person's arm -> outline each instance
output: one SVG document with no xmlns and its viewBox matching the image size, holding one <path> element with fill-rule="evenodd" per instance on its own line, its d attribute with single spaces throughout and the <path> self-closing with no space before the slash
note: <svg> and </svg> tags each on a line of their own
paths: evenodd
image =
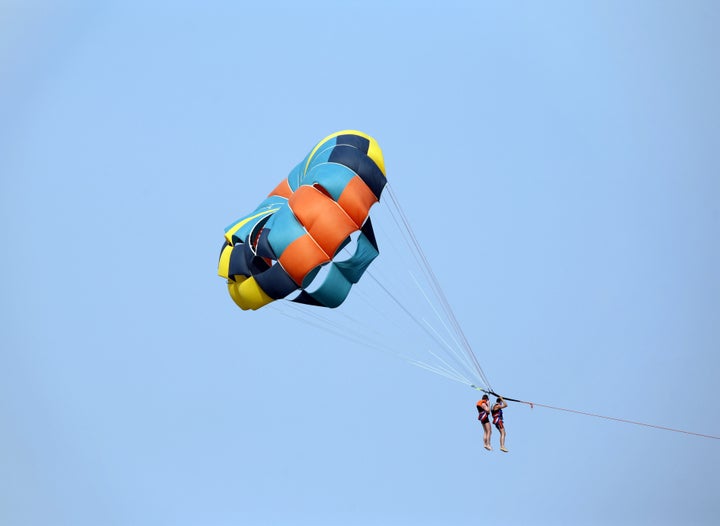
<svg viewBox="0 0 720 526">
<path fill-rule="evenodd" d="M 500 396 L 501 404 L 502 404 L 500 408 L 501 409 L 508 407 L 508 406 L 505 400 L 501 397 Z"/>
</svg>

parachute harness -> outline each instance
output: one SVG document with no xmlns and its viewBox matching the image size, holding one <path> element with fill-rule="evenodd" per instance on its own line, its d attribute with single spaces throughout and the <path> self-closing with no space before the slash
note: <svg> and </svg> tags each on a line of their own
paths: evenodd
<svg viewBox="0 0 720 526">
<path fill-rule="evenodd" d="M 226 279 L 231 297 L 243 309 L 257 309 L 266 305 L 284 315 L 323 329 L 362 345 L 390 353 L 417 367 L 497 397 L 454 313 L 386 176 L 382 152 L 374 138 L 354 130 L 343 130 L 321 140 L 303 162 L 298 165 L 255 210 L 226 228 L 225 239 L 218 266 L 218 273 Z M 505 397 L 507 401 L 637 425 L 715 439 L 720 437 Z M 390 327 L 395 336 L 401 336 L 408 351 L 399 352 L 381 331 L 382 326 Z M 379 255 L 380 247 L 385 251 L 400 251 L 386 261 L 395 263 L 395 268 L 369 264 Z M 385 212 L 385 220 L 375 222 L 376 212 Z M 422 361 L 411 356 L 419 351 L 426 354 Z M 363 304 L 354 317 L 352 305 Z M 423 342 L 411 342 L 420 335 L 426 338 Z M 374 205 L 379 202 L 385 205 L 378 211 Z M 368 214 L 373 207 L 373 223 Z M 342 309 L 334 309 L 347 299 Z M 326 309 L 299 305 L 331 307 Z M 394 226 L 392 234 L 385 230 Z M 367 294 L 373 286 L 376 292 Z"/>
</svg>

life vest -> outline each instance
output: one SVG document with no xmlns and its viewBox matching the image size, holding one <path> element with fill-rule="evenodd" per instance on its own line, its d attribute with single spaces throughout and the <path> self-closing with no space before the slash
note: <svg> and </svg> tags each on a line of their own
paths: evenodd
<svg viewBox="0 0 720 526">
<path fill-rule="evenodd" d="M 496 409 L 498 410 L 493 410 L 491 411 L 493 419 L 493 424 L 497 424 L 498 422 L 503 421 L 503 413 L 502 409 Z"/>
<path fill-rule="evenodd" d="M 488 419 L 488 415 L 489 415 L 488 411 L 482 408 L 482 404 L 486 404 L 487 407 L 489 407 L 489 402 L 486 400 L 482 400 L 481 398 L 481 400 L 477 402 L 477 409 L 479 414 L 478 416 L 478 420 L 484 420 Z"/>
</svg>

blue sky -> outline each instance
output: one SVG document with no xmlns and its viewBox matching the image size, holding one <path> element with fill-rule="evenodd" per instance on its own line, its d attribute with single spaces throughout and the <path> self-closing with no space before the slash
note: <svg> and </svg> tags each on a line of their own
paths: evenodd
<svg viewBox="0 0 720 526">
<path fill-rule="evenodd" d="M 390 181 L 473 349 L 495 390 L 534 401 L 719 436 L 720 411 L 714 402 L 720 340 L 720 64 L 717 60 L 720 7 L 714 2 L 403 2 L 277 2 L 266 8 L 242 2 L 9 2 L 0 6 L 0 216 L 2 220 L 0 384 L 0 523 L 17 526 L 346 524 L 431 525 L 483 522 L 495 524 L 715 524 L 720 516 L 720 442 L 520 405 L 506 409 L 509 454 L 485 451 L 474 407 L 478 392 L 373 350 L 279 315 L 276 311 L 242 313 L 229 298 L 215 268 L 224 226 L 253 209 L 322 136 L 350 127 L 373 135 L 383 148 Z M 406 351 L 411 335 L 388 327 L 387 346 Z M 384 251 L 376 263 L 379 270 L 403 271 Z"/>
</svg>

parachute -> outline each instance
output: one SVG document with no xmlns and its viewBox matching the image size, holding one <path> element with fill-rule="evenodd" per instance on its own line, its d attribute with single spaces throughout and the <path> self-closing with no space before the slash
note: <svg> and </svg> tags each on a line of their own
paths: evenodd
<svg viewBox="0 0 720 526">
<path fill-rule="evenodd" d="M 298 291 L 292 302 L 334 308 L 343 303 L 352 288 L 379 253 L 372 225 L 368 216 L 370 208 L 379 200 L 386 183 L 383 155 L 378 143 L 371 137 L 359 131 L 347 130 L 335 133 L 321 140 L 253 212 L 237 220 L 225 229 L 225 240 L 219 260 L 218 274 L 226 279 L 230 296 L 240 308 L 256 310 L 278 299 L 287 298 Z M 339 253 L 351 245 L 353 250 L 349 259 Z"/>
<path fill-rule="evenodd" d="M 255 209 L 226 227 L 217 273 L 226 279 L 229 295 L 241 309 L 284 316 L 344 338 L 365 347 L 383 351 L 430 372 L 467 385 L 491 387 L 457 321 L 387 180 L 382 151 L 375 139 L 359 131 L 345 129 L 322 139 Z M 398 335 L 402 335 L 403 349 L 398 349 L 393 343 Z M 379 255 L 383 247 L 382 265 L 371 264 Z"/>
</svg>

